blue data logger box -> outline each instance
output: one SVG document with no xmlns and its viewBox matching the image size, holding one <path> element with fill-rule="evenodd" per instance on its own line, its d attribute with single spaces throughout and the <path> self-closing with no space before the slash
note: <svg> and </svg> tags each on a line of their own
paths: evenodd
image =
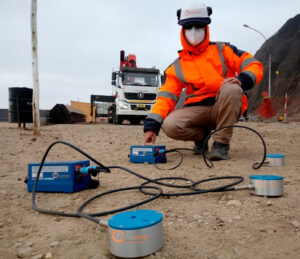
<svg viewBox="0 0 300 259">
<path fill-rule="evenodd" d="M 146 163 L 153 164 L 154 162 L 159 163 L 167 163 L 166 154 L 164 154 L 160 156 L 155 160 L 156 155 L 165 151 L 165 149 L 166 149 L 164 145 L 160 146 L 150 146 L 146 145 L 148 146 L 131 146 L 130 153 L 130 162 L 135 163 Z"/>
<path fill-rule="evenodd" d="M 91 165 L 89 160 L 84 161 L 65 161 L 45 162 L 41 171 L 38 182 L 36 190 L 38 192 L 63 192 L 70 193 L 82 190 L 88 188 L 91 181 L 91 176 L 88 174 L 80 174 L 77 169 Z M 37 175 L 41 163 L 32 163 L 28 165 L 28 177 L 27 188 L 28 192 L 32 192 L 33 188 Z"/>
</svg>

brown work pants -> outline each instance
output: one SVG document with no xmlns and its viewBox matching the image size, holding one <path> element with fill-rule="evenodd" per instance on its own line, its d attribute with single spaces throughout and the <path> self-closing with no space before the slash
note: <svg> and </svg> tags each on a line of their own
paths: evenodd
<svg viewBox="0 0 300 259">
<path fill-rule="evenodd" d="M 238 120 L 241 110 L 241 101 L 243 92 L 241 87 L 237 84 L 224 84 L 220 89 L 216 97 L 216 104 L 209 106 L 192 106 L 180 108 L 173 111 L 169 114 L 163 122 L 162 128 L 168 137 L 178 140 L 189 141 L 198 141 L 202 139 L 206 131 L 212 129 L 217 129 L 226 126 L 234 125 Z M 213 136 L 213 140 L 220 143 L 229 144 L 233 130 L 232 128 L 217 131 Z"/>
</svg>

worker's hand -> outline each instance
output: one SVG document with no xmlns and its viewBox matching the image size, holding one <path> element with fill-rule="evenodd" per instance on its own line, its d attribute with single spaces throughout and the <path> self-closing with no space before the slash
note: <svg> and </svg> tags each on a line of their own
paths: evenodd
<svg viewBox="0 0 300 259">
<path fill-rule="evenodd" d="M 150 131 L 146 131 L 144 134 L 144 140 L 143 145 L 147 144 L 145 143 L 150 143 L 154 144 L 156 139 L 156 133 L 153 131 L 149 130 Z"/>
<path fill-rule="evenodd" d="M 223 86 L 223 85 L 228 83 L 233 84 L 239 84 L 237 85 L 241 86 L 241 81 L 235 77 L 231 77 L 226 79 L 222 82 L 221 87 Z"/>
</svg>

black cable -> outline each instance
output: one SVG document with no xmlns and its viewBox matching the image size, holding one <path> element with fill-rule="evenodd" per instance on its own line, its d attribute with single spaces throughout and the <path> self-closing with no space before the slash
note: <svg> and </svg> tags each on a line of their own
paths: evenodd
<svg viewBox="0 0 300 259">
<path fill-rule="evenodd" d="M 181 152 L 179 151 L 183 150 L 192 151 L 194 152 L 194 150 L 189 148 L 176 148 L 174 149 L 166 150 L 163 152 L 156 155 L 154 159 L 154 163 L 155 167 L 161 170 L 173 170 L 179 167 L 183 161 L 183 156 Z M 264 152 L 263 156 L 262 161 L 258 163 L 253 163 L 252 168 L 256 170 L 260 168 L 264 163 L 266 158 L 266 145 L 264 140 L 260 134 L 252 128 L 245 126 L 235 125 L 231 125 L 233 126 L 225 126 L 215 130 L 210 133 L 205 140 L 204 145 L 203 145 L 204 147 L 209 140 L 212 135 L 221 130 L 228 128 L 242 128 L 247 129 L 257 134 L 258 136 L 261 140 L 263 147 Z M 159 167 L 157 162 L 159 157 L 163 156 L 168 153 L 172 153 L 174 152 L 179 153 L 181 156 L 180 160 L 177 165 L 171 168 L 164 169 L 160 167 Z M 203 159 L 205 163 L 209 168 L 213 168 L 213 162 L 207 157 L 204 149 L 203 148 L 202 153 Z"/>
<path fill-rule="evenodd" d="M 177 196 L 201 194 L 211 192 L 230 191 L 234 190 L 233 186 L 243 181 L 243 177 L 239 176 L 232 176 L 216 177 L 202 180 L 195 182 L 189 179 L 181 177 L 167 177 L 152 179 L 146 177 L 124 167 L 118 166 L 113 166 L 107 167 L 102 164 L 92 157 L 75 146 L 67 142 L 61 141 L 54 141 L 47 149 L 40 164 L 32 192 L 32 205 L 35 210 L 47 214 L 71 217 L 84 217 L 94 222 L 99 223 L 99 219 L 93 218 L 96 216 L 101 216 L 111 214 L 133 208 L 149 202 L 161 196 Z M 43 209 L 38 207 L 35 200 L 36 196 L 36 191 L 41 171 L 47 156 L 52 147 L 57 144 L 63 144 L 69 146 L 88 158 L 100 167 L 102 172 L 110 172 L 110 169 L 121 169 L 147 181 L 138 186 L 128 187 L 113 190 L 98 194 L 89 199 L 82 204 L 76 213 L 68 213 Z M 122 208 L 115 209 L 110 211 L 87 214 L 81 211 L 92 201 L 107 194 L 129 190 L 133 190 L 134 189 L 139 189 L 142 193 L 153 196 L 145 200 Z M 251 130 L 259 136 L 263 144 L 264 150 L 264 156 L 261 162 L 253 164 L 253 169 L 259 169 L 264 163 L 266 156 L 266 145 L 261 135 L 257 131 L 245 126 L 233 125 L 235 126 L 227 126 L 217 129 L 207 137 L 204 144 L 206 144 L 210 137 L 217 132 L 223 129 L 236 127 Z M 217 180 L 221 180 L 222 179 L 239 179 L 236 181 L 226 185 L 208 189 L 200 189 L 196 187 L 200 183 Z M 193 191 L 177 193 L 163 193 L 161 188 L 153 186 L 145 186 L 150 183 L 153 183 L 159 185 L 176 188 L 188 188 L 193 190 Z M 181 158 L 177 165 L 169 169 L 163 169 L 166 170 L 172 170 L 178 167 L 183 162 L 183 154 L 179 151 L 186 150 L 194 151 L 192 149 L 184 148 L 179 148 L 175 149 L 167 150 L 155 157 L 155 162 L 158 157 L 167 153 L 176 152 L 180 154 Z M 160 182 L 162 180 L 178 180 L 189 181 L 191 185 L 179 185 Z M 206 163 L 208 162 L 203 149 L 203 158 L 207 166 L 211 168 L 214 164 L 209 160 L 211 164 Z M 155 189 L 159 191 L 158 193 L 147 192 L 145 189 Z"/>
<path fill-rule="evenodd" d="M 215 130 L 208 135 L 205 141 L 204 145 L 204 147 L 212 135 L 221 130 L 228 128 L 242 128 L 247 129 L 253 132 L 258 135 L 258 136 L 261 140 L 263 145 L 264 153 L 262 161 L 259 163 L 254 163 L 252 166 L 252 168 L 256 170 L 260 168 L 263 165 L 266 158 L 266 145 L 264 140 L 260 134 L 255 130 L 249 127 L 245 126 L 235 125 L 231 125 L 233 126 L 225 126 Z M 202 152 L 202 153 L 204 161 L 209 168 L 212 168 L 213 166 L 213 162 L 209 159 L 206 156 L 204 148 Z M 207 161 L 207 159 L 210 163 L 210 166 Z"/>
<path fill-rule="evenodd" d="M 244 178 L 240 176 L 224 176 L 222 177 L 215 177 L 198 181 L 193 183 L 191 186 L 186 186 L 186 188 L 190 188 L 194 191 L 185 192 L 169 193 L 164 193 L 164 192 L 160 195 L 165 196 L 183 196 L 201 194 L 212 192 L 230 191 L 234 191 L 236 189 L 232 188 L 229 188 L 240 183 L 244 180 Z M 197 185 L 204 182 L 219 180 L 223 180 L 221 179 L 240 179 L 232 183 L 217 187 L 208 189 L 201 189 L 194 187 Z M 156 184 L 162 184 L 158 181 L 163 180 L 187 180 L 192 181 L 186 178 L 176 177 L 162 177 L 164 178 L 160 178 L 154 179 L 154 180 Z M 142 193 L 150 195 L 154 195 L 154 193 L 149 192 L 142 190 L 140 190 Z M 141 186 L 145 186 L 150 182 L 145 182 Z"/>
<path fill-rule="evenodd" d="M 91 217 L 100 216 L 104 216 L 110 214 L 112 214 L 133 208 L 147 203 L 153 200 L 158 198 L 162 193 L 162 189 L 158 187 L 152 186 L 132 186 L 134 187 L 129 187 L 112 190 L 102 193 L 96 195 L 84 202 L 79 208 L 77 212 L 78 213 L 83 214 L 82 211 L 90 202 L 100 197 L 104 196 L 108 194 L 124 191 L 136 189 L 142 190 L 140 189 L 155 189 L 159 191 L 160 192 L 155 193 L 149 198 L 143 201 L 130 205 L 120 208 L 104 212 L 90 213 L 85 215 L 87 215 Z"/>
<path fill-rule="evenodd" d="M 231 191 L 235 189 L 233 188 L 229 188 L 242 182 L 243 182 L 244 178 L 241 176 L 223 176 L 221 177 L 214 177 L 207 179 L 201 180 L 197 182 L 194 182 L 194 183 L 191 187 L 192 190 L 197 191 L 218 192 L 221 191 Z M 203 189 L 194 187 L 202 183 L 212 181 L 219 180 L 223 180 L 226 179 L 239 179 L 229 184 L 218 187 L 211 189 Z"/>
<path fill-rule="evenodd" d="M 114 166 L 106 167 L 96 160 L 78 148 L 71 144 L 63 141 L 55 141 L 48 147 L 43 157 L 38 170 L 32 193 L 32 205 L 35 210 L 47 214 L 56 215 L 70 217 L 83 217 L 92 221 L 99 224 L 100 220 L 94 217 L 98 216 L 102 216 L 130 209 L 147 203 L 161 196 L 174 196 L 191 195 L 204 193 L 211 192 L 219 190 L 226 190 L 225 186 L 215 188 L 206 190 L 198 190 L 190 192 L 186 192 L 169 194 L 164 194 L 161 188 L 154 186 L 146 186 L 146 184 L 151 183 L 168 187 L 177 188 L 190 188 L 198 183 L 186 178 L 180 177 L 168 177 L 155 179 L 151 179 L 137 173 L 127 168 L 119 166 Z M 47 156 L 52 147 L 57 144 L 63 144 L 68 146 L 76 150 L 93 161 L 102 168 L 105 172 L 110 172 L 110 169 L 120 169 L 127 172 L 147 181 L 139 186 L 128 187 L 112 190 L 102 193 L 96 195 L 84 202 L 79 208 L 76 213 L 67 213 L 63 212 L 44 209 L 38 207 L 35 200 L 36 194 L 36 190 L 39 178 L 41 172 Z M 113 193 L 130 190 L 134 190 L 135 189 L 139 189 L 143 193 L 147 195 L 151 195 L 151 197 L 143 201 L 130 205 L 120 208 L 108 211 L 103 212 L 91 213 L 88 214 L 83 212 L 83 209 L 92 201 L 100 197 Z M 171 184 L 160 182 L 160 180 L 183 180 L 191 183 L 188 185 L 183 185 Z M 145 189 L 154 189 L 159 191 L 155 193 L 151 192 L 146 192 Z"/>
<path fill-rule="evenodd" d="M 37 207 L 35 200 L 36 193 L 36 189 L 41 171 L 47 156 L 52 147 L 57 144 L 63 144 L 68 146 L 74 149 L 91 160 L 95 163 L 106 172 L 110 172 L 110 170 L 95 159 L 75 146 L 67 142 L 63 141 L 55 141 L 48 147 L 44 155 L 40 164 L 34 184 L 32 192 L 32 205 L 34 209 L 42 213 L 46 213 L 47 214 L 64 216 L 69 217 L 78 217 L 80 216 L 76 213 L 68 213 L 56 211 L 47 210 Z"/>
<path fill-rule="evenodd" d="M 161 178 L 153 179 L 151 182 L 159 185 L 163 185 L 165 184 L 159 181 L 162 180 L 177 180 L 190 181 L 191 183 L 191 185 L 181 185 L 178 187 L 176 188 L 191 188 L 191 187 L 194 183 L 193 181 L 187 178 L 179 177 L 163 177 Z M 162 192 L 161 196 L 182 196 L 186 195 L 199 194 L 197 193 L 193 191 L 194 192 L 189 192 L 171 193 L 166 193 Z M 145 191 L 142 188 L 140 191 L 145 194 L 148 195 L 154 195 L 154 193 Z M 147 184 L 151 181 L 147 181 L 143 183 L 142 182 L 141 186 L 146 187 Z"/>
<path fill-rule="evenodd" d="M 165 150 L 165 151 L 156 155 L 155 154 L 154 161 L 154 165 L 157 169 L 162 170 L 173 170 L 180 166 L 183 160 L 183 154 L 179 151 L 183 150 L 187 150 L 190 151 L 193 149 L 183 148 L 177 148 L 175 149 Z M 174 152 L 179 154 L 180 156 L 180 160 L 177 165 L 173 166 L 175 167 L 167 168 L 162 168 L 158 166 L 159 164 L 157 160 L 161 157 L 160 156 L 166 155 L 168 153 L 174 153 Z"/>
<path fill-rule="evenodd" d="M 164 183 L 159 183 L 154 179 L 148 178 L 133 171 L 127 168 L 119 166 L 112 166 L 108 167 L 111 169 L 115 168 L 123 170 L 128 172 L 134 175 L 147 181 L 152 183 L 157 184 L 168 187 L 175 188 L 184 188 L 192 186 L 192 185 L 194 182 L 192 180 L 188 179 L 187 180 L 191 182 L 191 184 L 187 186 L 188 185 L 180 185 Z"/>
</svg>

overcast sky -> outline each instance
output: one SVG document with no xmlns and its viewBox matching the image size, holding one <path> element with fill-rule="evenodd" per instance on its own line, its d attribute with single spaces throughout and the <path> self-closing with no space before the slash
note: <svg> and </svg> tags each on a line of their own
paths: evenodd
<svg viewBox="0 0 300 259">
<path fill-rule="evenodd" d="M 38 57 L 40 88 L 40 109 L 51 109 L 56 103 L 69 104 L 71 100 L 89 102 L 91 94 L 106 95 L 112 94 L 111 79 L 111 73 L 113 69 L 117 70 L 119 65 L 120 50 L 125 50 L 125 54 L 137 54 L 137 65 L 141 67 L 156 67 L 163 71 L 177 56 L 177 50 L 181 49 L 179 34 L 180 27 L 177 23 L 176 11 L 184 4 L 185 0 L 113 0 L 109 1 L 99 0 L 38 0 L 38 12 L 37 16 L 38 30 Z M 218 1 L 208 0 L 203 2 L 212 7 L 213 11 L 210 29 L 210 40 L 215 41 L 227 41 L 241 49 L 254 54 L 264 42 L 264 38 L 256 32 L 242 26 L 246 24 L 259 30 L 268 38 L 278 31 L 285 22 L 300 12 L 300 0 L 254 0 L 248 1 L 236 0 Z M 31 10 L 31 0 L 0 0 L 0 108 L 8 108 L 8 87 L 32 87 L 31 40 L 30 14 Z"/>
</svg>

